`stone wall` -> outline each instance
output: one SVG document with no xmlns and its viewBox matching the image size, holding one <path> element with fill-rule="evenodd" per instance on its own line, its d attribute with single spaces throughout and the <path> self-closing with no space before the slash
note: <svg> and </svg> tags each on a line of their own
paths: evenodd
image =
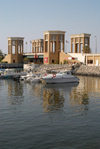
<svg viewBox="0 0 100 149">
<path fill-rule="evenodd" d="M 36 70 L 33 70 L 37 73 L 46 74 L 44 73 L 54 72 L 58 72 L 65 71 L 72 70 L 72 65 L 64 64 L 63 65 L 57 64 L 50 64 L 46 65 L 41 65 L 34 69 Z"/>
<path fill-rule="evenodd" d="M 79 65 L 81 66 L 74 69 L 74 74 L 79 75 L 93 76 L 100 76 L 100 66 L 93 66 Z"/>
</svg>

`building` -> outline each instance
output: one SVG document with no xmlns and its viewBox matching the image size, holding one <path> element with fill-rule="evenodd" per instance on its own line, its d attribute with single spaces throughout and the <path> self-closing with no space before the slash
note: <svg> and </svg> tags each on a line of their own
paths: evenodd
<svg viewBox="0 0 100 149">
<path fill-rule="evenodd" d="M 24 38 L 22 37 L 8 37 L 8 55 L 6 55 L 6 56 L 3 60 L 3 62 L 14 63 L 23 63 L 23 46 Z"/>
<path fill-rule="evenodd" d="M 45 32 L 44 33 L 44 64 L 55 64 L 53 63 L 58 64 L 59 62 L 59 55 L 62 50 L 64 53 L 65 43 L 65 31 L 47 31 Z"/>
<path fill-rule="evenodd" d="M 100 66 L 100 54 L 85 54 L 85 64 L 89 66 Z"/>
<path fill-rule="evenodd" d="M 36 40 L 32 40 L 32 53 L 43 53 L 43 39 L 38 39 Z"/>
<path fill-rule="evenodd" d="M 82 53 L 83 52 L 83 48 L 87 46 L 88 47 L 90 48 L 90 38 L 91 34 L 81 33 L 83 34 L 77 34 L 71 35 L 71 53 Z"/>
<path fill-rule="evenodd" d="M 32 62 L 36 64 L 40 64 L 43 63 L 43 42 L 44 44 L 43 39 L 35 39 L 37 40 L 32 40 L 32 52 L 30 53 L 26 53 L 22 56 L 25 58 L 25 57 L 29 60 L 27 61 L 31 63 Z"/>
</svg>

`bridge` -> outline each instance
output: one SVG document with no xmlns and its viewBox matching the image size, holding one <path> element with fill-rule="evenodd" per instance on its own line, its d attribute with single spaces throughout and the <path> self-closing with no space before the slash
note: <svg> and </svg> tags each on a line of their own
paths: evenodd
<svg viewBox="0 0 100 149">
<path fill-rule="evenodd" d="M 43 63 L 44 53 L 24 53 L 23 55 L 24 59 L 25 57 L 29 59 L 31 61 L 29 62 L 39 63 Z"/>
</svg>

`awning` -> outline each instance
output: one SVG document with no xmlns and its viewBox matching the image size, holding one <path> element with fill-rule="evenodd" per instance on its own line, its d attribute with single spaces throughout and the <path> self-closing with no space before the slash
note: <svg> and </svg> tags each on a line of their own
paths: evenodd
<svg viewBox="0 0 100 149">
<path fill-rule="evenodd" d="M 34 58 L 34 55 L 27 55 L 29 56 L 25 56 L 28 58 Z"/>
</svg>

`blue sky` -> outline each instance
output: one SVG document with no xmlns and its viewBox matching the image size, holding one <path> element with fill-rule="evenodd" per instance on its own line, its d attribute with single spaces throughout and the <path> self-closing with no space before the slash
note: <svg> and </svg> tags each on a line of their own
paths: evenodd
<svg viewBox="0 0 100 149">
<path fill-rule="evenodd" d="M 27 40 L 28 44 L 28 48 L 30 51 L 30 40 L 33 40 L 39 38 L 43 38 L 43 32 L 47 30 L 61 30 L 66 31 L 66 38 L 69 42 L 67 45 L 66 51 L 70 51 L 70 37 L 71 34 L 82 33 L 90 33 L 91 35 L 91 48 L 94 53 L 95 49 L 95 34 L 97 37 L 97 43 L 98 53 L 100 53 L 100 43 L 99 45 L 100 37 L 100 0 L 48 0 L 0 0 L 0 49 L 7 53 L 8 51 L 8 44 L 7 37 L 16 37 L 18 36 L 25 37 L 24 41 L 26 42 Z M 24 45 L 25 49 L 27 48 Z"/>
</svg>

